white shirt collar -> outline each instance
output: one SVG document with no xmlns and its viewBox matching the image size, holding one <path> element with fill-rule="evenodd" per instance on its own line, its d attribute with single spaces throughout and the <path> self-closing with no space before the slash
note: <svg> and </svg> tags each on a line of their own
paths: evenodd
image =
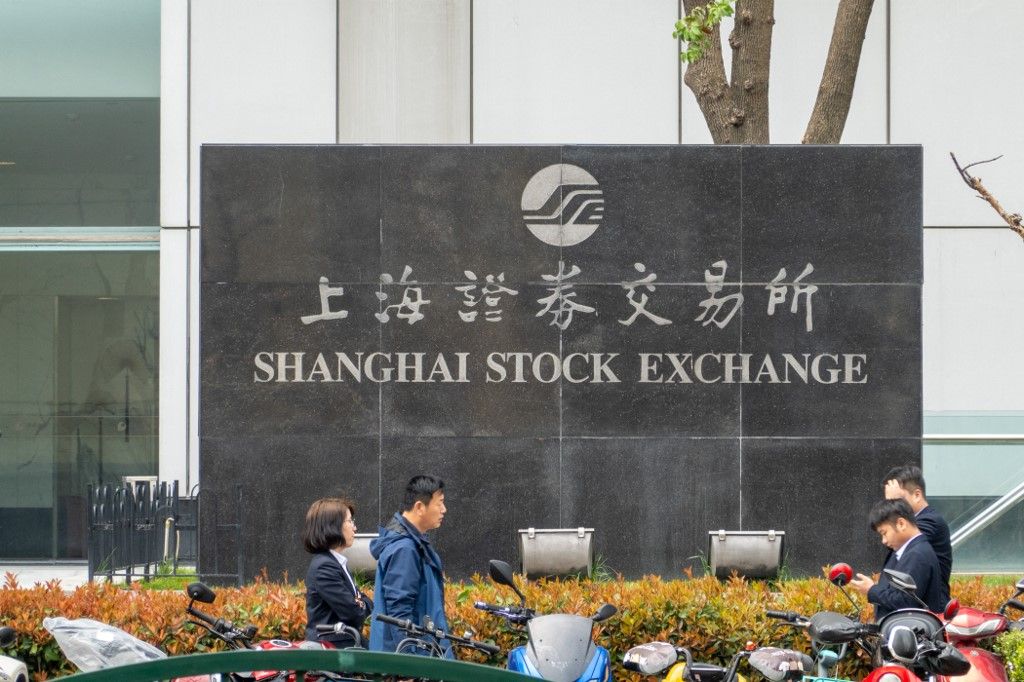
<svg viewBox="0 0 1024 682">
<path fill-rule="evenodd" d="M 900 560 L 904 551 L 914 539 L 921 536 L 923 534 L 919 531 L 915 535 L 906 541 L 899 549 L 895 551 L 897 561 Z"/>
<path fill-rule="evenodd" d="M 338 561 L 342 568 L 347 580 L 351 587 L 354 594 L 358 596 L 358 591 L 352 578 L 347 568 L 347 557 L 340 553 L 332 549 L 328 552 Z"/>
</svg>

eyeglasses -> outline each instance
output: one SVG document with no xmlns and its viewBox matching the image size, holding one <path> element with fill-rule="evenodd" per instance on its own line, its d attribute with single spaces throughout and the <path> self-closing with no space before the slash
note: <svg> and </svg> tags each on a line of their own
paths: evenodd
<svg viewBox="0 0 1024 682">
<path fill-rule="evenodd" d="M 352 525 L 355 526 L 355 521 L 354 517 L 348 517 L 350 518 L 346 519 L 344 523 L 347 523 Z"/>
</svg>

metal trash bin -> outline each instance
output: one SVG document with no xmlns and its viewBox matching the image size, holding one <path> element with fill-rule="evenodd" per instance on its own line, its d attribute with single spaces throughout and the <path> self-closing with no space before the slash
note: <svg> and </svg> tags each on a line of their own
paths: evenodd
<svg viewBox="0 0 1024 682">
<path fill-rule="evenodd" d="M 528 578 L 573 575 L 591 575 L 594 561 L 593 539 L 594 528 L 579 528 L 547 529 L 528 528 L 519 530 L 519 549 L 522 571 Z"/>
<path fill-rule="evenodd" d="M 784 556 L 783 552 L 785 532 L 772 530 L 764 531 L 719 531 L 709 531 L 708 560 L 711 574 L 718 578 L 727 578 L 733 572 L 748 578 L 777 578 Z"/>
<path fill-rule="evenodd" d="M 349 573 L 373 576 L 375 572 L 377 562 L 371 554 L 369 548 L 370 542 L 378 537 L 378 533 L 357 533 L 351 546 L 343 549 L 341 553 L 347 558 Z"/>
</svg>

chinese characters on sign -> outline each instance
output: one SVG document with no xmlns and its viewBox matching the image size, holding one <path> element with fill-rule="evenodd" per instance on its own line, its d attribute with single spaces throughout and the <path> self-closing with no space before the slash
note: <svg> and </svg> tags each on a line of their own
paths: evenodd
<svg viewBox="0 0 1024 682">
<path fill-rule="evenodd" d="M 454 287 L 462 296 L 459 318 L 467 324 L 481 319 L 490 323 L 503 321 L 505 297 L 516 297 L 520 292 L 505 285 L 505 273 L 488 274 L 481 278 L 469 269 L 462 272 L 468 282 Z M 541 305 L 534 317 L 550 316 L 549 324 L 563 330 L 568 328 L 576 315 L 597 315 L 597 309 L 577 298 L 578 294 L 570 280 L 581 274 L 580 266 L 559 261 L 557 274 L 541 274 L 549 293 L 535 302 Z M 412 325 L 427 318 L 425 307 L 432 303 L 423 296 L 422 286 L 411 277 L 413 267 L 406 265 L 397 283 L 390 273 L 380 275 L 382 285 L 404 285 L 398 302 L 390 303 L 392 294 L 382 289 L 375 294 L 382 307 L 374 318 L 385 324 L 396 318 Z M 700 311 L 693 321 L 724 329 L 744 304 L 744 294 L 739 290 L 723 296 L 728 262 L 720 259 L 704 272 L 705 286 L 709 296 L 698 303 Z M 807 263 L 801 273 L 791 281 L 787 281 L 787 270 L 783 267 L 765 288 L 768 292 L 767 315 L 774 316 L 778 306 L 784 306 L 788 297 L 790 313 L 796 314 L 802 302 L 806 332 L 814 331 L 812 298 L 819 286 L 804 281 L 814 270 L 813 264 Z M 628 316 L 617 321 L 628 328 L 642 318 L 657 326 L 672 325 L 673 320 L 648 308 L 656 291 L 657 273 L 647 271 L 645 264 L 637 262 L 632 267 L 642 278 L 621 282 L 625 294 Z M 320 313 L 300 316 L 303 325 L 349 318 L 349 311 L 344 309 L 332 310 L 331 299 L 344 296 L 344 288 L 331 286 L 327 277 L 319 277 Z"/>
</svg>

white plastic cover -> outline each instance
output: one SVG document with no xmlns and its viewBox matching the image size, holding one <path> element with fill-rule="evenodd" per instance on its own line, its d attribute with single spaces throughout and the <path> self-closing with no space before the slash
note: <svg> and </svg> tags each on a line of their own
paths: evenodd
<svg viewBox="0 0 1024 682">
<path fill-rule="evenodd" d="M 89 619 L 83 618 L 71 620 L 63 617 L 51 617 L 43 619 L 43 625 L 54 637 L 66 658 L 84 672 L 89 672 L 116 666 L 137 663 L 166 658 L 167 654 L 152 646 L 115 627 Z"/>
</svg>

